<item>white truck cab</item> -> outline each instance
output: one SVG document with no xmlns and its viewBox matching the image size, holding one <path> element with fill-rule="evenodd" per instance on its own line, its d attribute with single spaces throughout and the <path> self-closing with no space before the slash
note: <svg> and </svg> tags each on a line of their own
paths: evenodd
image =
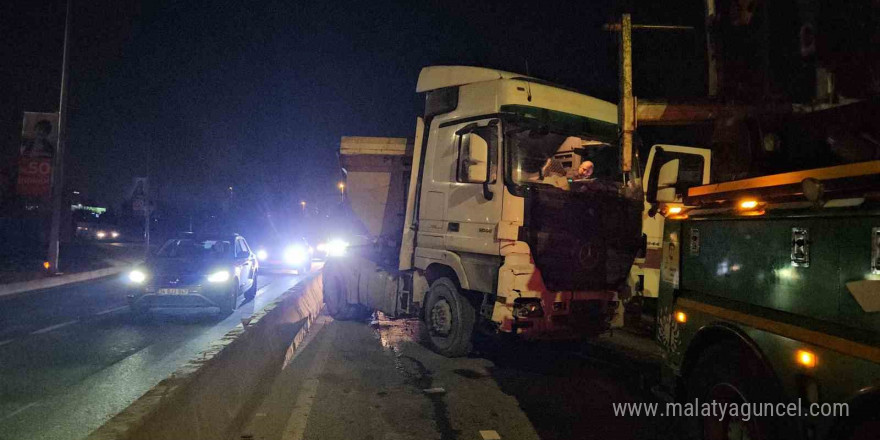
<svg viewBox="0 0 880 440">
<path fill-rule="evenodd" d="M 377 185 L 346 185 L 353 210 L 360 218 L 379 212 L 402 219 L 393 228 L 371 229 L 376 245 L 329 262 L 325 269 L 325 296 L 332 313 L 354 302 L 393 315 L 414 314 L 424 319 L 434 350 L 453 357 L 467 352 L 472 334 L 477 327 L 518 334 L 525 338 L 578 337 L 606 330 L 617 308 L 618 295 L 626 290 L 627 276 L 641 241 L 641 216 L 645 202 L 638 172 L 622 172 L 615 105 L 530 77 L 491 69 L 459 66 L 435 66 L 422 69 L 416 90 L 426 95 L 425 114 L 419 120 L 410 158 L 406 149 L 380 151 L 354 148 L 345 138 L 339 155 L 350 180 L 382 179 L 387 189 L 408 174 L 409 182 L 405 204 L 400 191 L 385 190 L 383 209 L 376 209 L 376 189 L 369 194 L 357 193 Z M 364 160 L 364 155 L 383 155 L 383 160 Z M 391 225 L 395 222 L 361 220 L 365 223 Z M 411 167 L 386 166 L 390 163 L 411 163 Z M 397 256 L 395 266 L 388 265 L 390 253 Z M 356 207 L 370 205 L 369 213 Z M 399 175 L 386 178 L 388 170 Z"/>
</svg>

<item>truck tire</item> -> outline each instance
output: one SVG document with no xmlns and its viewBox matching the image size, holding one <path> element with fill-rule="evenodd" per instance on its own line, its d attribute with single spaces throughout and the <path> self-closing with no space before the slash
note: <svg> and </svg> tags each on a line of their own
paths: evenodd
<svg viewBox="0 0 880 440">
<path fill-rule="evenodd" d="M 220 307 L 221 313 L 224 316 L 230 315 L 237 307 L 240 285 L 238 279 L 233 279 L 233 284 L 230 288 L 230 291 L 226 298 L 222 302 Z"/>
<path fill-rule="evenodd" d="M 335 265 L 326 265 L 323 274 L 323 293 L 325 306 L 328 314 L 336 320 L 349 321 L 363 320 L 367 318 L 372 314 L 373 311 L 362 305 L 348 303 L 345 280 L 343 275 L 337 271 Z"/>
<path fill-rule="evenodd" d="M 730 404 L 777 402 L 784 402 L 781 396 L 780 388 L 773 374 L 763 362 L 748 348 L 736 341 L 725 341 L 709 347 L 700 356 L 690 375 L 686 379 L 687 403 L 693 403 L 697 398 L 701 404 L 715 402 Z M 726 414 L 722 421 L 719 414 L 702 417 L 691 417 L 693 423 L 688 424 L 689 438 L 711 440 L 732 438 L 730 434 L 736 432 L 742 433 L 744 438 L 755 440 L 772 440 L 789 438 L 788 434 L 794 431 L 786 419 L 778 417 L 757 417 L 752 414 L 748 421 L 733 418 Z"/>
<path fill-rule="evenodd" d="M 446 357 L 458 357 L 466 355 L 470 351 L 476 318 L 476 312 L 473 306 L 461 292 L 456 283 L 448 278 L 438 278 L 430 286 L 428 299 L 426 305 L 424 318 L 428 341 L 432 350 Z"/>
</svg>

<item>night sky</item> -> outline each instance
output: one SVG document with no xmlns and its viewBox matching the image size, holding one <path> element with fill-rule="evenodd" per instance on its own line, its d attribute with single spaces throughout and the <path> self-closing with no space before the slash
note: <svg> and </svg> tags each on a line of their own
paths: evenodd
<svg viewBox="0 0 880 440">
<path fill-rule="evenodd" d="M 335 152 L 342 135 L 411 137 L 423 101 L 414 91 L 420 67 L 439 64 L 478 65 L 525 73 L 527 62 L 530 75 L 570 86 L 597 97 L 617 101 L 616 39 L 600 27 L 623 9 L 632 9 L 635 22 L 701 25 L 702 2 L 666 1 L 663 9 L 642 1 L 635 7 L 609 1 L 549 2 L 455 2 L 419 1 L 341 2 L 253 1 L 73 0 L 67 184 L 112 207 L 120 202 L 133 176 L 149 174 L 159 185 L 159 198 L 174 203 L 212 203 L 230 185 L 240 192 L 275 200 L 297 199 L 331 192 L 338 175 Z M 22 111 L 57 111 L 65 0 L 10 0 L 0 13 L 0 156 L 7 164 L 17 155 Z M 635 37 L 637 95 L 690 95 L 702 91 L 701 30 L 688 35 Z M 687 3 L 687 9 L 668 6 Z"/>
</svg>

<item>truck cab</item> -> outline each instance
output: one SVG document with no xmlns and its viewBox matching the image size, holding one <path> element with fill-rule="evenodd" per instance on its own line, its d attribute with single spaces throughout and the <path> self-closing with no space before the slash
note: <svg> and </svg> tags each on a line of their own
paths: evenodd
<svg viewBox="0 0 880 440">
<path fill-rule="evenodd" d="M 627 275 L 640 245 L 643 193 L 638 169 L 623 173 L 621 151 L 617 142 L 617 106 L 531 77 L 496 70 L 461 66 L 435 66 L 422 69 L 416 91 L 426 95 L 425 116 L 418 121 L 412 152 L 409 177 L 405 203 L 392 202 L 399 192 L 388 191 L 384 206 L 405 206 L 399 230 L 371 230 L 375 243 L 394 243 L 395 249 L 377 250 L 328 263 L 324 276 L 330 282 L 325 294 L 335 306 L 357 303 L 395 315 L 411 314 L 423 318 L 435 351 L 452 356 L 466 354 L 475 327 L 510 333 L 526 338 L 580 337 L 607 330 L 626 287 Z M 366 163 L 356 151 L 342 147 L 343 163 Z M 347 167 L 349 179 L 376 172 L 373 168 Z M 388 259 L 376 256 L 384 252 L 397 253 L 397 267 L 388 267 Z M 351 183 L 347 188 L 353 209 L 360 197 Z M 372 282 L 354 280 L 354 274 L 368 274 Z M 357 213 L 368 224 L 367 212 Z"/>
</svg>

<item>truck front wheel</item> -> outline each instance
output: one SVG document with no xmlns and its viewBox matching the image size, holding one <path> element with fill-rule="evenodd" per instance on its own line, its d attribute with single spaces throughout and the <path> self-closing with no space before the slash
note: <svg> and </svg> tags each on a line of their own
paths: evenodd
<svg viewBox="0 0 880 440">
<path fill-rule="evenodd" d="M 455 282 L 447 278 L 439 278 L 432 283 L 429 292 L 429 297 L 426 304 L 424 320 L 428 335 L 428 340 L 433 351 L 448 357 L 458 357 L 466 355 L 470 350 L 473 331 L 476 318 L 476 312 L 473 306 L 459 290 Z"/>
</svg>

